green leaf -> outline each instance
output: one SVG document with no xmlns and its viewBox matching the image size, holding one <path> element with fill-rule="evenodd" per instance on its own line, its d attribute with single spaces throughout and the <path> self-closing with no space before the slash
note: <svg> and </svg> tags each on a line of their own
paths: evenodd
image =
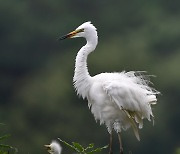
<svg viewBox="0 0 180 154">
<path fill-rule="evenodd" d="M 91 142 L 88 146 L 88 147 L 85 148 L 85 151 L 89 150 L 87 149 L 92 149 L 94 146 L 93 142 L 92 144 Z"/>
<path fill-rule="evenodd" d="M 65 141 L 64 141 L 59 138 L 58 139 L 59 141 L 63 143 L 70 148 L 78 152 L 76 148 L 70 144 Z"/>
<path fill-rule="evenodd" d="M 100 152 L 104 149 L 108 148 L 108 145 L 105 146 L 100 148 L 96 148 L 96 149 L 89 152 L 86 154 L 94 154 L 96 152 Z"/>
<path fill-rule="evenodd" d="M 90 149 L 94 147 L 94 143 L 90 143 L 88 147 L 86 148 Z"/>
<path fill-rule="evenodd" d="M 72 142 L 74 146 L 78 151 L 79 152 L 84 152 L 85 148 L 84 150 L 83 146 L 76 142 Z"/>
<path fill-rule="evenodd" d="M 90 143 L 88 147 L 91 148 L 95 147 L 94 146 L 94 143 Z"/>
</svg>

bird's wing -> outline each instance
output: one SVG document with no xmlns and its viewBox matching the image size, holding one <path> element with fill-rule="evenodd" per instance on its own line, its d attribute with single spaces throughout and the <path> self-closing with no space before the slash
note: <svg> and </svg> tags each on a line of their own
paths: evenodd
<svg viewBox="0 0 180 154">
<path fill-rule="evenodd" d="M 128 117 L 129 121 L 131 124 L 133 128 L 135 135 L 139 141 L 138 127 L 137 129 L 136 122 L 139 123 L 139 128 L 142 128 L 143 124 L 142 118 L 143 119 L 144 117 L 143 112 L 144 114 L 145 110 L 150 110 L 150 111 L 147 112 L 150 112 L 149 114 L 151 114 L 151 110 L 149 107 L 148 103 L 145 103 L 145 95 L 143 91 L 145 89 L 141 89 L 137 84 L 130 82 L 121 82 L 117 80 L 112 81 L 106 82 L 103 84 L 103 88 L 106 93 L 115 104 L 115 105 L 119 107 L 119 109 L 123 111 Z"/>
<path fill-rule="evenodd" d="M 126 82 L 120 82 L 118 80 L 106 82 L 103 84 L 103 88 L 104 90 L 107 94 L 116 104 L 120 109 L 125 109 L 131 111 L 141 111 L 141 105 L 140 103 L 144 100 L 142 100 L 144 96 L 142 95 L 143 93 L 141 89 L 135 84 Z"/>
</svg>

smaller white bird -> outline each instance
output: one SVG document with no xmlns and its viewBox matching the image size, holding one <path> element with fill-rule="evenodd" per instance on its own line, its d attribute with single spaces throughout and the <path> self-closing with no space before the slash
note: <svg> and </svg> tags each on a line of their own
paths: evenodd
<svg viewBox="0 0 180 154">
<path fill-rule="evenodd" d="M 49 153 L 52 154 L 61 154 L 62 148 L 58 142 L 56 141 L 52 141 L 50 145 L 44 145 Z"/>
</svg>

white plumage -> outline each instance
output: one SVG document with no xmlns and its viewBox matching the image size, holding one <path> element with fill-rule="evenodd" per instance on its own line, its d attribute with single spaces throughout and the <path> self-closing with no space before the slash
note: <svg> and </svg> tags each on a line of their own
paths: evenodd
<svg viewBox="0 0 180 154">
<path fill-rule="evenodd" d="M 138 127 L 137 129 L 136 123 L 139 124 L 139 128 L 143 128 L 143 119 L 146 118 L 150 121 L 153 116 L 151 105 L 157 102 L 156 96 L 159 92 L 148 86 L 149 82 L 142 73 L 133 71 L 129 72 L 103 73 L 97 75 L 92 77 L 89 74 L 87 66 L 87 58 L 90 53 L 95 50 L 96 46 L 98 42 L 98 38 L 96 28 L 89 22 L 85 22 L 74 31 L 60 38 L 61 39 L 79 37 L 84 37 L 87 41 L 86 45 L 81 48 L 78 53 L 76 57 L 74 76 L 73 80 L 74 84 L 77 94 L 88 100 L 88 104 L 96 120 L 100 120 L 100 124 L 105 124 L 107 127 L 109 133 L 112 134 L 113 128 L 118 134 L 123 130 L 121 129 L 125 130 L 132 126 L 136 137 L 139 141 Z M 123 153 L 122 146 L 120 142 L 120 153 Z M 111 144 L 110 142 L 110 153 L 112 153 Z M 120 141 L 121 143 L 120 134 L 119 136 Z"/>
<path fill-rule="evenodd" d="M 56 141 L 52 141 L 50 145 L 44 145 L 47 149 L 50 154 L 61 154 L 62 148 L 58 142 Z"/>
</svg>

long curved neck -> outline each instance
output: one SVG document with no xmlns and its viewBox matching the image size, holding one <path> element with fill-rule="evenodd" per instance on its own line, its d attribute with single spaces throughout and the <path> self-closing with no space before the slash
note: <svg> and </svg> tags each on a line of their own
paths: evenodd
<svg viewBox="0 0 180 154">
<path fill-rule="evenodd" d="M 87 58 L 89 54 L 90 53 L 95 50 L 97 43 L 97 39 L 93 39 L 95 40 L 87 40 L 87 44 L 80 49 L 76 57 L 75 66 L 73 81 L 74 82 L 74 86 L 78 94 L 82 96 L 83 98 L 87 97 L 89 88 L 90 88 L 90 80 L 91 76 L 89 74 L 87 66 Z"/>
</svg>

